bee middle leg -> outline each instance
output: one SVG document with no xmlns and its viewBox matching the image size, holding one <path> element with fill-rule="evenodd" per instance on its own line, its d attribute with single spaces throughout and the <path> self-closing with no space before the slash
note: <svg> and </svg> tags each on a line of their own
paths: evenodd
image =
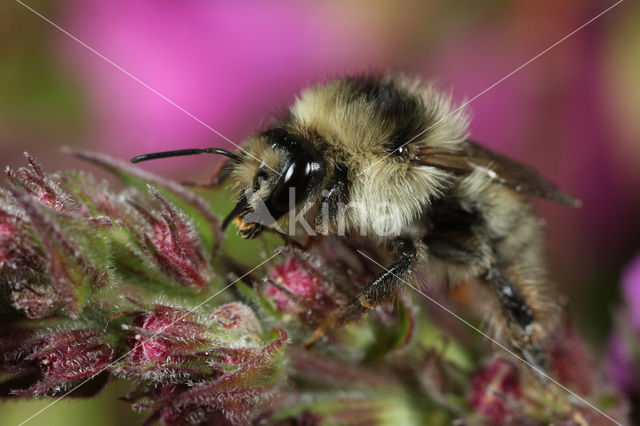
<svg viewBox="0 0 640 426">
<path fill-rule="evenodd" d="M 417 259 L 417 248 L 413 241 L 406 239 L 398 239 L 394 245 L 393 251 L 397 259 L 394 263 L 377 276 L 360 291 L 352 300 L 333 311 L 304 344 L 307 348 L 314 343 L 329 331 L 340 327 L 346 324 L 363 318 L 367 312 L 382 304 L 387 303 L 394 299 L 402 285 L 402 281 L 407 279 L 416 263 Z"/>
</svg>

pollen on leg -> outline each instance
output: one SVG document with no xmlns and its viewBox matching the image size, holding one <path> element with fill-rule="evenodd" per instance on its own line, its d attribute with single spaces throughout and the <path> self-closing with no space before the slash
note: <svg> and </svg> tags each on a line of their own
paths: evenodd
<svg viewBox="0 0 640 426">
<path fill-rule="evenodd" d="M 362 296 L 358 298 L 359 303 L 366 308 L 371 310 L 375 308 L 375 305 L 372 303 L 368 301 L 363 297 Z"/>
</svg>

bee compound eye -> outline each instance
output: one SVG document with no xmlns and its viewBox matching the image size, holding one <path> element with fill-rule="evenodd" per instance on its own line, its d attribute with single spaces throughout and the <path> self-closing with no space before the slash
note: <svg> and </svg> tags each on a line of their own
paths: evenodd
<svg viewBox="0 0 640 426">
<path fill-rule="evenodd" d="M 269 202 L 269 209 L 274 216 L 283 214 L 290 210 L 296 203 L 307 195 L 312 169 L 312 163 L 311 158 L 306 154 L 302 153 L 293 157 L 286 170 L 277 183 Z"/>
</svg>

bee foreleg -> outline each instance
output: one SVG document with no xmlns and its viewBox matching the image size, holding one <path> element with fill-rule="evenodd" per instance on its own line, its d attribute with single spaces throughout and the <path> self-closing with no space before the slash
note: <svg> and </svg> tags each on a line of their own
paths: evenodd
<svg viewBox="0 0 640 426">
<path fill-rule="evenodd" d="M 315 222 L 314 226 L 315 230 L 318 234 L 326 235 L 336 231 L 337 218 L 340 210 L 340 203 L 345 203 L 347 195 L 346 183 L 341 179 L 335 179 L 327 188 L 323 193 L 323 198 L 315 218 Z"/>
<path fill-rule="evenodd" d="M 393 300 L 400 288 L 403 280 L 409 275 L 416 262 L 417 251 L 413 242 L 406 239 L 399 239 L 393 248 L 398 260 L 377 276 L 360 291 L 352 300 L 333 311 L 321 325 L 314 332 L 311 338 L 304 345 L 310 346 L 329 331 L 342 326 L 347 323 L 359 320 L 365 316 L 367 312 L 375 307 Z"/>
</svg>

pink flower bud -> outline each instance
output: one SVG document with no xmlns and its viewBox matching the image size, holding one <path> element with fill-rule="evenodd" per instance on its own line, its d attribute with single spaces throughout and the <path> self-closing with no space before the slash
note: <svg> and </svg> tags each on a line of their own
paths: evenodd
<svg viewBox="0 0 640 426">
<path fill-rule="evenodd" d="M 223 370 L 197 376 L 187 385 L 182 382 L 174 383 L 160 382 L 142 389 L 129 395 L 126 399 L 132 402 L 134 410 L 155 410 L 148 421 L 160 419 L 167 425 L 182 425 L 186 422 L 198 424 L 246 424 L 259 413 L 271 409 L 278 396 L 279 384 L 274 378 L 279 376 L 278 371 L 281 365 L 282 350 L 288 339 L 286 331 L 282 329 L 275 329 L 276 338 L 264 346 L 255 348 L 249 352 L 245 352 L 237 364 Z M 155 329 L 155 319 L 148 318 L 150 327 Z M 232 310 L 227 304 L 218 314 Z M 157 322 L 160 327 L 164 327 L 164 319 Z M 218 354 L 217 350 L 213 349 L 212 353 Z M 206 357 L 209 353 L 201 355 Z"/>
<path fill-rule="evenodd" d="M 134 364 L 157 363 L 163 363 L 171 358 L 176 361 L 197 353 L 202 350 L 210 341 L 204 334 L 206 330 L 205 326 L 194 320 L 194 315 L 189 312 L 157 304 L 154 311 L 141 313 L 134 320 L 133 335 L 129 338 L 133 348 L 130 358 Z"/>
<path fill-rule="evenodd" d="M 502 424 L 509 423 L 517 414 L 517 410 L 518 400 L 522 394 L 519 378 L 516 370 L 513 365 L 501 359 L 496 359 L 477 373 L 473 379 L 470 400 L 470 404 L 479 414 L 485 418 L 492 424 Z"/>
<path fill-rule="evenodd" d="M 28 166 L 19 168 L 17 173 L 7 167 L 6 174 L 10 181 L 15 185 L 22 188 L 34 198 L 44 205 L 52 209 L 60 211 L 67 211 L 74 210 L 70 197 L 63 191 L 59 187 L 58 183 L 44 172 L 40 164 L 29 154 L 26 151 L 24 154 L 28 162 Z"/>
<path fill-rule="evenodd" d="M 114 352 L 104 339 L 94 330 L 83 329 L 57 333 L 36 340 L 31 346 L 30 353 L 23 358 L 34 363 L 43 371 L 43 379 L 26 390 L 18 390 L 11 392 L 17 395 L 35 395 L 54 394 L 79 384 L 83 380 L 90 378 L 104 371 L 110 363 Z"/>
<path fill-rule="evenodd" d="M 15 308 L 24 312 L 28 318 L 34 319 L 46 317 L 53 313 L 61 304 L 61 300 L 46 273 L 46 257 L 35 241 L 30 238 L 28 233 L 25 229 L 28 225 L 17 216 L 0 209 L 0 278 L 6 285 L 1 288 Z"/>
<path fill-rule="evenodd" d="M 285 313 L 295 313 L 301 310 L 296 306 L 310 304 L 318 308 L 325 304 L 334 306 L 327 298 L 323 284 L 319 277 L 297 257 L 293 256 L 288 258 L 285 262 L 274 267 L 272 271 L 274 282 L 266 288 L 265 294 L 275 300 L 278 310 Z"/>
<path fill-rule="evenodd" d="M 39 188 L 34 195 L 35 195 L 35 198 L 48 207 L 55 209 L 57 206 L 56 199 L 57 197 L 53 191 L 49 191 L 44 188 Z"/>
<path fill-rule="evenodd" d="M 18 280 L 10 283 L 11 290 L 10 298 L 11 302 L 16 309 L 23 311 L 26 316 L 31 319 L 45 318 L 54 313 L 57 308 L 61 305 L 61 300 L 54 287 L 50 285 L 43 285 L 34 283 L 30 283 L 26 280 Z"/>
<path fill-rule="evenodd" d="M 34 274 L 44 273 L 46 269 L 45 263 L 46 257 L 33 239 L 29 235 L 26 229 L 28 226 L 23 219 L 0 208 L 0 276 L 12 275 L 16 277 L 25 277 L 30 276 L 32 279 Z"/>
<path fill-rule="evenodd" d="M 15 225 L 6 220 L 4 216 L 2 216 L 3 221 L 0 221 L 0 241 L 6 240 L 10 239 L 13 234 L 15 233 L 16 229 Z"/>
<path fill-rule="evenodd" d="M 68 231 L 67 227 L 71 218 L 62 221 L 60 215 L 49 212 L 26 194 L 12 189 L 10 192 L 17 206 L 21 208 L 30 225 L 30 230 L 39 240 L 39 245 L 46 254 L 39 257 L 43 262 L 47 262 L 46 272 L 48 277 L 55 286 L 65 308 L 66 313 L 72 317 L 77 317 L 82 310 L 85 297 L 91 288 L 106 285 L 108 281 L 108 273 L 104 264 L 96 263 L 86 250 L 81 250 L 80 235 Z M 93 244 L 97 246 L 103 243 L 94 239 Z"/>
<path fill-rule="evenodd" d="M 6 266 L 10 265 L 12 256 L 12 251 L 15 247 L 14 242 L 17 235 L 17 228 L 13 219 L 9 215 L 0 209 L 0 273 Z"/>
<path fill-rule="evenodd" d="M 564 385 L 583 395 L 590 395 L 594 390 L 596 378 L 594 374 L 595 368 L 590 350 L 585 343 L 580 337 L 571 323 L 568 313 L 565 312 L 561 321 L 549 339 L 550 345 L 549 349 L 551 366 L 556 378 Z"/>
<path fill-rule="evenodd" d="M 149 223 L 151 228 L 151 233 L 144 236 L 147 247 L 156 263 L 161 267 L 163 271 L 181 284 L 203 288 L 208 284 L 211 274 L 202 245 L 193 226 L 177 212 L 169 202 L 154 190 L 150 188 L 150 192 L 157 201 L 160 207 L 158 214 L 153 214 L 141 207 L 136 207 Z"/>
</svg>

